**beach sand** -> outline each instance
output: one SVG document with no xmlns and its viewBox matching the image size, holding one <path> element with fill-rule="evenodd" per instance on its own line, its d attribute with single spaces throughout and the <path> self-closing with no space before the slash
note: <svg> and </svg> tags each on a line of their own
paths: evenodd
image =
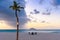
<svg viewBox="0 0 60 40">
<path fill-rule="evenodd" d="M 37 35 L 29 35 L 29 34 L 25 32 L 26 33 L 20 32 L 19 35 L 19 40 L 60 40 L 60 33 L 37 33 Z M 0 40 L 16 40 L 16 32 L 0 32 Z"/>
</svg>

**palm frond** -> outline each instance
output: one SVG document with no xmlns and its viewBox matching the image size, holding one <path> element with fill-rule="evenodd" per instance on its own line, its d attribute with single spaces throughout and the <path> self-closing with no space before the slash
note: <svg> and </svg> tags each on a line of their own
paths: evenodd
<svg viewBox="0 0 60 40">
<path fill-rule="evenodd" d="M 15 1 L 12 2 L 14 2 L 14 6 L 17 6 L 19 4 Z"/>
<path fill-rule="evenodd" d="M 18 9 L 16 10 L 20 12 L 20 10 Z"/>
<path fill-rule="evenodd" d="M 20 8 L 20 6 L 16 7 L 19 8 Z"/>
<path fill-rule="evenodd" d="M 13 1 L 14 4 L 17 4 L 16 1 Z"/>
<path fill-rule="evenodd" d="M 18 6 L 17 8 L 20 9 L 18 8 L 23 9 L 25 8 L 23 7 Z"/>
<path fill-rule="evenodd" d="M 24 9 L 24 7 L 19 7 L 22 9 Z"/>
<path fill-rule="evenodd" d="M 13 6 L 8 7 L 11 8 L 13 8 Z"/>
<path fill-rule="evenodd" d="M 20 12 L 21 9 L 24 9 L 24 7 L 22 7 L 17 4 L 20 4 L 15 1 L 12 2 L 14 3 L 13 6 L 8 7 L 11 8 L 14 10 L 16 10 Z"/>
</svg>

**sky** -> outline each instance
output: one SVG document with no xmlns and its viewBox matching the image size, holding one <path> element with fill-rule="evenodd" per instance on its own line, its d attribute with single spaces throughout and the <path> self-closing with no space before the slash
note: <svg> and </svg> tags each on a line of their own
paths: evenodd
<svg viewBox="0 0 60 40">
<path fill-rule="evenodd" d="M 32 28 L 39 29 L 60 29 L 60 0 L 15 0 L 16 1 L 21 4 L 18 4 L 26 9 L 23 9 L 19 12 L 18 13 L 20 29 L 28 29 Z M 0 0 L 0 29 L 16 29 L 16 20 L 14 12 L 15 12 L 15 11 L 8 7 L 11 5 L 13 5 L 13 2 L 14 0 Z"/>
</svg>

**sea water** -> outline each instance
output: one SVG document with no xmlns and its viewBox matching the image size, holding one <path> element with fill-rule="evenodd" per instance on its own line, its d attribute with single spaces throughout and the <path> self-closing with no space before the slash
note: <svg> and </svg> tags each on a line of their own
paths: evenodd
<svg viewBox="0 0 60 40">
<path fill-rule="evenodd" d="M 19 32 L 37 32 L 42 33 L 40 32 L 45 33 L 60 33 L 60 29 L 54 30 L 30 30 L 24 29 L 20 29 Z M 11 29 L 13 30 L 0 30 L 0 32 L 17 32 L 17 30 L 15 29 Z"/>
</svg>

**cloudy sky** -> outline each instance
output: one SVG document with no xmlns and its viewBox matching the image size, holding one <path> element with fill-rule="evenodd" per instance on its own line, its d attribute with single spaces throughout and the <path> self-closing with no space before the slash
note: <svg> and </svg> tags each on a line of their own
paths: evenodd
<svg viewBox="0 0 60 40">
<path fill-rule="evenodd" d="M 44 29 L 60 29 L 60 0 L 16 0 L 19 4 L 20 2 L 20 6 L 22 6 L 26 9 L 22 9 L 20 13 L 19 11 L 18 13 L 19 20 L 20 28 L 30 29 L 29 28 Z M 15 29 L 16 27 L 16 20 L 14 12 L 14 10 L 10 9 L 9 6 L 14 4 L 13 3 L 14 0 L 0 0 L 0 29 Z"/>
</svg>

